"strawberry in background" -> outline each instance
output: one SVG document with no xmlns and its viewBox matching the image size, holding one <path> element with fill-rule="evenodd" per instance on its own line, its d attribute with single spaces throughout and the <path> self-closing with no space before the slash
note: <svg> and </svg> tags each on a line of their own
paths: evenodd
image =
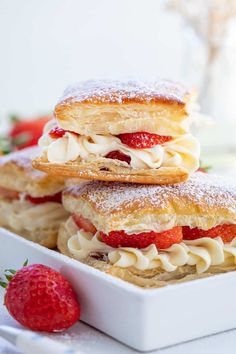
<svg viewBox="0 0 236 354">
<path fill-rule="evenodd" d="M 9 136 L 13 150 L 18 150 L 31 146 L 37 145 L 38 141 L 42 134 L 44 125 L 49 121 L 51 117 L 49 116 L 44 116 L 33 119 L 28 120 L 22 120 L 14 118 L 12 127 L 11 128 L 9 132 Z"/>
<path fill-rule="evenodd" d="M 13 151 L 18 150 L 24 149 L 24 148 L 32 146 L 37 145 L 39 139 L 42 134 L 44 126 L 51 118 L 48 114 L 44 116 L 41 116 L 30 119 L 26 119 L 20 118 L 16 116 L 11 116 L 10 118 L 11 124 L 8 133 L 0 136 L 0 155 L 6 154 Z"/>
</svg>

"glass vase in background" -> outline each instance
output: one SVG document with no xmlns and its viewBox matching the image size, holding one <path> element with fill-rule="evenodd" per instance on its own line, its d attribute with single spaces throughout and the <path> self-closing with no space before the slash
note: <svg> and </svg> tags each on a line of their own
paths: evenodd
<svg viewBox="0 0 236 354">
<path fill-rule="evenodd" d="M 205 163 L 213 166 L 214 171 L 226 174 L 230 174 L 236 176 L 236 140 L 235 136 L 236 128 L 236 40 L 236 22 L 235 18 L 236 10 L 236 0 L 171 0 L 166 3 L 168 3 L 168 8 L 176 11 L 184 18 L 184 24 L 185 52 L 183 56 L 183 76 L 187 82 L 193 84 L 197 88 L 201 110 L 203 113 L 212 118 L 212 124 L 204 124 L 198 128 L 196 133 L 202 145 L 202 158 Z"/>
</svg>

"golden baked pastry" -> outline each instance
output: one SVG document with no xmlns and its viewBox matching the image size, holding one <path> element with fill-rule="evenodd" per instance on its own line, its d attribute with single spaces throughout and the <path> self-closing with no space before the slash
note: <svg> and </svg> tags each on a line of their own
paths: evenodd
<svg viewBox="0 0 236 354">
<path fill-rule="evenodd" d="M 42 197 L 48 195 L 54 194 L 61 191 L 64 186 L 64 178 L 62 177 L 55 178 L 47 174 L 32 168 L 32 159 L 39 155 L 42 150 L 38 147 L 31 147 L 0 157 L 0 187 L 13 190 L 19 192 L 23 192 L 29 194 L 34 197 Z"/>
<path fill-rule="evenodd" d="M 32 147 L 4 156 L 0 158 L 0 226 L 4 227 L 22 236 L 27 239 L 50 248 L 56 247 L 58 230 L 60 223 L 65 220 L 68 214 L 61 205 L 61 192 L 64 187 L 64 178 L 57 178 L 50 176 L 43 172 L 32 169 L 32 159 L 39 154 L 40 150 L 38 147 Z"/>
<path fill-rule="evenodd" d="M 187 132 L 186 127 L 182 123 L 188 118 L 188 105 L 191 99 L 191 95 L 183 86 L 167 80 L 160 80 L 152 82 L 146 82 L 130 80 L 129 81 L 101 80 L 95 81 L 92 80 L 79 83 L 66 89 L 64 94 L 55 108 L 55 116 L 60 127 L 64 129 L 88 136 L 95 135 L 118 135 L 124 133 L 131 133 L 137 131 L 143 131 L 151 133 L 156 132 L 161 135 L 169 135 L 174 136 L 183 134 Z"/>
<path fill-rule="evenodd" d="M 200 149 L 198 141 L 189 133 L 189 126 L 193 115 L 191 107 L 191 95 L 182 86 L 166 80 L 151 82 L 106 80 L 108 81 L 85 81 L 69 88 L 55 108 L 54 113 L 56 120 L 49 122 L 45 127 L 44 133 L 38 144 L 44 148 L 43 155 L 33 161 L 34 167 L 51 174 L 56 175 L 94 180 L 113 181 L 152 184 L 170 184 L 185 181 L 189 175 L 198 169 Z"/>
<path fill-rule="evenodd" d="M 218 176 L 197 172 L 186 182 L 173 185 L 147 185 L 97 182 L 92 182 L 79 186 L 67 187 L 63 193 L 63 204 L 65 208 L 72 215 L 60 227 L 58 239 L 58 248 L 64 254 L 86 263 L 108 273 L 140 286 L 149 287 L 157 287 L 186 280 L 193 279 L 231 270 L 236 268 L 236 185 L 232 182 Z"/>
</svg>

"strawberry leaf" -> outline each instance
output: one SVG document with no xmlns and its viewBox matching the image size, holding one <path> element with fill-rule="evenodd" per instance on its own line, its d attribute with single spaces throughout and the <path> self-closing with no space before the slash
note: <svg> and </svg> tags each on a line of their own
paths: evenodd
<svg viewBox="0 0 236 354">
<path fill-rule="evenodd" d="M 0 286 L 4 288 L 8 287 L 7 286 L 7 283 L 6 282 L 0 281 Z"/>
<path fill-rule="evenodd" d="M 27 260 L 23 263 L 23 267 L 28 265 L 28 259 L 25 259 Z"/>
<path fill-rule="evenodd" d="M 8 272 L 12 274 L 13 276 L 16 272 L 16 271 L 12 269 L 5 269 L 5 272 Z"/>
<path fill-rule="evenodd" d="M 9 138 L 2 136 L 0 136 L 0 151 L 4 154 L 9 154 L 7 153 L 11 152 L 12 148 Z"/>
<path fill-rule="evenodd" d="M 20 121 L 19 115 L 18 117 L 16 114 L 13 114 L 9 116 L 9 119 L 11 123 L 15 123 Z"/>
<path fill-rule="evenodd" d="M 10 282 L 12 280 L 13 276 L 11 275 L 5 274 L 5 278 Z"/>
<path fill-rule="evenodd" d="M 11 281 L 13 277 L 16 273 L 17 271 L 13 269 L 9 268 L 10 269 L 5 269 L 4 274 L 4 275 L 6 279 L 4 282 L 0 277 L 0 286 L 3 286 L 1 287 L 5 288 L 7 287 L 9 282 Z M 23 267 L 28 265 L 28 259 L 26 259 L 23 265 Z M 11 274 L 8 274 L 9 273 Z"/>
<path fill-rule="evenodd" d="M 12 138 L 12 142 L 14 146 L 19 146 L 23 144 L 24 144 L 32 139 L 32 134 L 28 132 L 23 132 Z"/>
</svg>

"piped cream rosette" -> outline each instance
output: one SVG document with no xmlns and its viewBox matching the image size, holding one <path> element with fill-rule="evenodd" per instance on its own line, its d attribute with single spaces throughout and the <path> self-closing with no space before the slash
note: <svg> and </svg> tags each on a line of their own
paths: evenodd
<svg viewBox="0 0 236 354">
<path fill-rule="evenodd" d="M 159 268 L 167 272 L 175 271 L 178 267 L 186 265 L 195 266 L 197 273 L 203 273 L 211 266 L 223 264 L 231 265 L 236 264 L 236 238 L 225 245 L 220 237 L 212 239 L 207 237 L 189 241 L 184 241 L 179 244 L 174 244 L 170 247 L 164 250 L 158 250 L 154 244 L 143 249 L 139 249 L 128 247 L 112 248 L 100 240 L 98 231 L 95 235 L 79 229 L 68 241 L 68 248 L 73 257 L 79 260 L 83 260 L 92 254 L 99 253 L 106 254 L 109 261 L 112 265 L 123 268 L 134 267 L 140 270 Z"/>
</svg>

